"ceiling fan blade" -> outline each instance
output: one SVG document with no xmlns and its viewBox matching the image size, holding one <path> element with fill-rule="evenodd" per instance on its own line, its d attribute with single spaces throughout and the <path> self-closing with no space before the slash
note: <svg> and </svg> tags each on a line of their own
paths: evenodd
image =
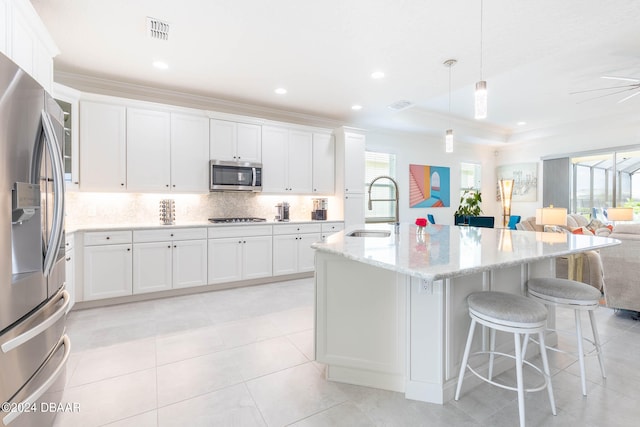
<svg viewBox="0 0 640 427">
<path fill-rule="evenodd" d="M 637 87 L 637 85 L 635 84 L 629 84 L 631 85 L 612 86 L 604 88 L 599 88 L 587 90 L 577 91 L 571 92 L 568 94 L 575 94 L 591 92 L 596 91 L 607 90 L 623 88 L 630 88 Z"/>
<path fill-rule="evenodd" d="M 625 92 L 631 90 L 632 90 L 636 87 L 634 85 L 634 87 L 630 89 L 626 89 L 610 93 L 594 97 L 581 101 L 577 102 L 577 104 L 585 103 L 586 102 L 597 99 L 614 95 Z"/>
<path fill-rule="evenodd" d="M 602 76 L 600 77 L 604 79 L 619 80 L 635 82 L 640 82 L 640 79 L 624 77 L 610 76 Z"/>
<path fill-rule="evenodd" d="M 640 89 L 639 91 L 632 94 L 618 101 L 618 103 L 621 103 L 626 101 L 640 94 Z"/>
</svg>

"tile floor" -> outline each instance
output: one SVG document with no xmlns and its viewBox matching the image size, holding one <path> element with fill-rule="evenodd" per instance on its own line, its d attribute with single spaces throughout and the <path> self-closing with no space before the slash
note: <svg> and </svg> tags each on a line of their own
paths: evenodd
<svg viewBox="0 0 640 427">
<path fill-rule="evenodd" d="M 313 280 L 305 279 L 259 286 L 72 312 L 67 325 L 72 347 L 63 402 L 79 402 L 80 413 L 59 414 L 55 426 L 190 426 L 516 426 L 518 417 L 516 394 L 484 384 L 472 390 L 464 390 L 460 401 L 439 405 L 407 400 L 403 394 L 324 381 L 322 365 L 313 361 Z M 607 379 L 601 379 L 596 357 L 587 359 L 588 397 L 581 396 L 578 364 L 568 356 L 550 354 L 558 415 L 552 417 L 545 392 L 528 394 L 526 402 L 528 426 L 638 426 L 640 391 L 640 322 L 616 314 L 603 307 L 596 312 L 606 354 Z M 572 327 L 573 318 L 571 312 L 558 314 L 558 323 Z"/>
</svg>

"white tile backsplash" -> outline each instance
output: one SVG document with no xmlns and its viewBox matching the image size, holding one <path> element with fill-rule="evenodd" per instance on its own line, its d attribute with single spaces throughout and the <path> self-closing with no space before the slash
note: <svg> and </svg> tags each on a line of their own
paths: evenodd
<svg viewBox="0 0 640 427">
<path fill-rule="evenodd" d="M 207 194 L 106 193 L 68 191 L 66 195 L 66 228 L 124 224 L 138 225 L 160 224 L 159 215 L 159 202 L 163 199 L 174 199 L 176 207 L 176 223 L 206 222 L 210 217 L 259 217 L 273 220 L 276 214 L 276 204 L 285 201 L 290 203 L 290 220 L 295 221 L 306 221 L 311 219 L 312 196 L 269 195 L 246 192 L 214 192 Z M 329 219 L 342 220 L 341 215 L 331 210 L 332 205 L 337 207 L 333 197 L 329 197 Z"/>
</svg>

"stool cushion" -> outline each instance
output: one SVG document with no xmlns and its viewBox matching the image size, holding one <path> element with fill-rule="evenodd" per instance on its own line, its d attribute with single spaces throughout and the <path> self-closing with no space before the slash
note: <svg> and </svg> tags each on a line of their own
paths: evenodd
<svg viewBox="0 0 640 427">
<path fill-rule="evenodd" d="M 527 285 L 528 289 L 537 293 L 551 297 L 566 300 L 572 300 L 586 302 L 593 302 L 597 303 L 601 297 L 601 292 L 589 285 L 584 283 L 566 279 L 554 278 L 535 278 L 528 280 Z"/>
<path fill-rule="evenodd" d="M 543 304 L 526 297 L 519 295 L 502 292 L 491 291 L 471 293 L 467 298 L 469 308 L 483 315 L 499 320 L 511 322 L 526 323 L 536 323 L 546 320 L 547 316 L 547 309 Z"/>
</svg>

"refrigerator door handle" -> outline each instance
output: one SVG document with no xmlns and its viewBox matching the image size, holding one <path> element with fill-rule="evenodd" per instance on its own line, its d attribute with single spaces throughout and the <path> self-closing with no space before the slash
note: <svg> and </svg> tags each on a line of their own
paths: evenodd
<svg viewBox="0 0 640 427">
<path fill-rule="evenodd" d="M 49 276 L 59 250 L 63 236 L 64 218 L 64 168 L 62 162 L 62 155 L 59 143 L 55 134 L 53 124 L 48 114 L 43 110 L 41 116 L 44 135 L 48 150 L 50 154 L 53 171 L 54 189 L 54 208 L 52 226 L 53 228 L 44 262 L 44 272 L 45 276 Z"/>
<path fill-rule="evenodd" d="M 64 355 L 61 362 L 49 378 L 29 396 L 21 402 L 17 404 L 17 408 L 24 408 L 31 407 L 56 381 L 62 372 L 65 366 L 71 351 L 70 346 L 70 340 L 66 334 L 62 336 L 51 355 L 56 353 L 60 347 L 64 345 L 65 349 Z M 3 417 L 2 421 L 4 426 L 8 425 L 25 412 L 15 410 Z M 45 366 L 49 359 L 42 365 Z"/>
<path fill-rule="evenodd" d="M 70 295 L 65 289 L 59 294 L 60 298 L 64 299 L 64 304 L 44 321 L 40 323 L 35 327 L 7 341 L 0 346 L 1 350 L 6 353 L 22 345 L 49 328 L 63 316 L 65 315 L 68 306 L 70 302 Z M 60 300 L 58 299 L 52 301 L 48 304 L 57 304 Z"/>
</svg>

